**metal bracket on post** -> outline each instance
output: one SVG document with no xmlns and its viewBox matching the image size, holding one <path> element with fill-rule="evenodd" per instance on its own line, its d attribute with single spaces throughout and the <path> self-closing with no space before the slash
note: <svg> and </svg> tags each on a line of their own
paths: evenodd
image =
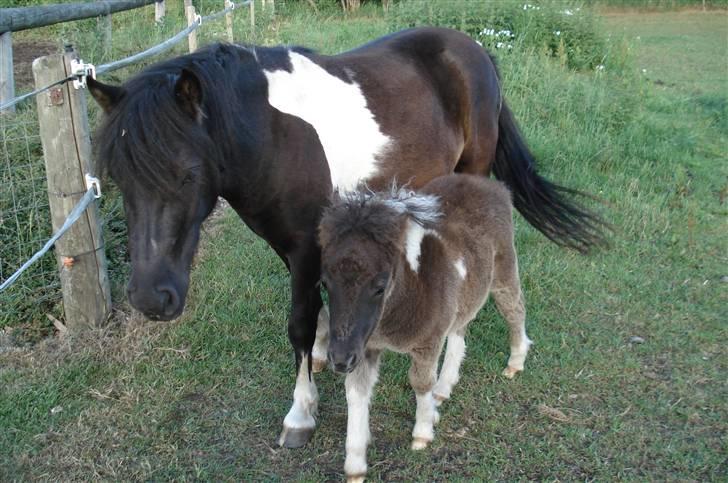
<svg viewBox="0 0 728 483">
<path fill-rule="evenodd" d="M 93 189 L 94 193 L 94 198 L 97 199 L 101 198 L 101 184 L 98 178 L 93 176 L 86 172 L 85 177 L 85 182 L 87 189 Z"/>
<path fill-rule="evenodd" d="M 71 74 L 79 78 L 73 80 L 73 86 L 76 90 L 88 87 L 86 80 L 88 76 L 95 78 L 96 74 L 94 65 L 89 63 L 84 63 L 83 60 L 77 59 L 73 59 L 71 62 Z"/>
</svg>

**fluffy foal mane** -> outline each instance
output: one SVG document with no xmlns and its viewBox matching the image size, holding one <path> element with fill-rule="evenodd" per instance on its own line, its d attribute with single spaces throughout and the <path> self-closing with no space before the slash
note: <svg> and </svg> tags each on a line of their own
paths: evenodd
<svg viewBox="0 0 728 483">
<path fill-rule="evenodd" d="M 398 244 L 401 235 L 402 215 L 425 228 L 434 228 L 442 216 L 439 198 L 434 195 L 418 193 L 393 184 L 389 192 L 374 192 L 368 189 L 361 189 L 344 193 L 334 192 L 331 206 L 325 210 L 319 232 L 322 244 L 326 245 L 349 234 L 355 234 L 366 237 L 377 243 L 394 247 Z"/>
</svg>

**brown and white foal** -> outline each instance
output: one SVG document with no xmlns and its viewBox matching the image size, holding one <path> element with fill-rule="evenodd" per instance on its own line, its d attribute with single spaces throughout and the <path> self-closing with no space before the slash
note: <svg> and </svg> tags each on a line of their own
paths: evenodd
<svg viewBox="0 0 728 483">
<path fill-rule="evenodd" d="M 335 371 L 348 373 L 345 381 L 348 410 L 345 471 L 349 481 L 362 481 L 366 471 L 366 451 L 369 438 L 369 403 L 377 377 L 380 354 L 385 349 L 409 354 L 412 361 L 408 376 L 416 395 L 417 407 L 412 446 L 414 450 L 425 448 L 434 437 L 433 428 L 438 419 L 436 406 L 449 397 L 459 377 L 459 369 L 465 353 L 464 335 L 468 324 L 477 314 L 492 291 L 498 309 L 509 323 L 511 354 L 503 374 L 510 378 L 523 369 L 530 342 L 525 331 L 525 309 L 519 280 L 514 242 L 510 193 L 502 183 L 468 175 L 451 175 L 436 179 L 416 193 L 400 189 L 386 194 L 361 191 L 336 197 L 331 207 L 326 210 L 319 228 L 323 264 L 322 279 L 330 296 L 329 362 Z M 447 350 L 438 379 L 437 363 L 447 337 Z"/>
</svg>

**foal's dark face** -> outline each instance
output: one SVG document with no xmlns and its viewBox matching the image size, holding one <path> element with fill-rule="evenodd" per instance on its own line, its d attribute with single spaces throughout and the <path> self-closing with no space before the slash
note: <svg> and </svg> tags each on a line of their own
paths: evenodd
<svg viewBox="0 0 728 483">
<path fill-rule="evenodd" d="M 335 246 L 324 247 L 322 254 L 322 281 L 326 286 L 329 296 L 330 320 L 328 359 L 333 369 L 337 372 L 348 373 L 355 369 L 359 362 L 363 360 L 368 340 L 376 328 L 381 318 L 386 300 L 390 292 L 392 265 L 391 257 L 384 252 L 373 242 L 365 240 L 351 240 Z"/>
</svg>

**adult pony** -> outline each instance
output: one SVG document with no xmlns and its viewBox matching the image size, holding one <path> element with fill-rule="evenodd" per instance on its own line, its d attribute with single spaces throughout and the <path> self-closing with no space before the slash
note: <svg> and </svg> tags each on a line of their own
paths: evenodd
<svg viewBox="0 0 728 483">
<path fill-rule="evenodd" d="M 291 447 L 303 445 L 314 431 L 317 391 L 310 373 L 317 321 L 322 304 L 319 287 L 320 251 L 316 238 L 316 224 L 334 189 L 349 190 L 364 182 L 376 190 L 395 178 L 415 190 L 434 178 L 454 171 L 485 176 L 492 172 L 510 188 L 517 210 L 552 241 L 583 251 L 602 242 L 601 221 L 563 196 L 570 191 L 546 181 L 536 173 L 535 163 L 500 92 L 498 73 L 490 56 L 467 35 L 448 29 L 424 28 L 398 32 L 337 56 L 323 56 L 302 48 L 269 48 L 214 44 L 199 51 L 152 65 L 119 87 L 89 80 L 90 93 L 108 114 L 95 139 L 97 159 L 122 191 L 127 219 L 132 270 L 127 292 L 131 304 L 151 319 L 170 320 L 180 315 L 184 306 L 191 261 L 198 242 L 200 227 L 220 196 L 226 199 L 246 224 L 275 250 L 291 273 L 292 306 L 287 331 L 295 353 L 297 379 L 293 405 L 285 419 L 280 444 Z"/>
</svg>

